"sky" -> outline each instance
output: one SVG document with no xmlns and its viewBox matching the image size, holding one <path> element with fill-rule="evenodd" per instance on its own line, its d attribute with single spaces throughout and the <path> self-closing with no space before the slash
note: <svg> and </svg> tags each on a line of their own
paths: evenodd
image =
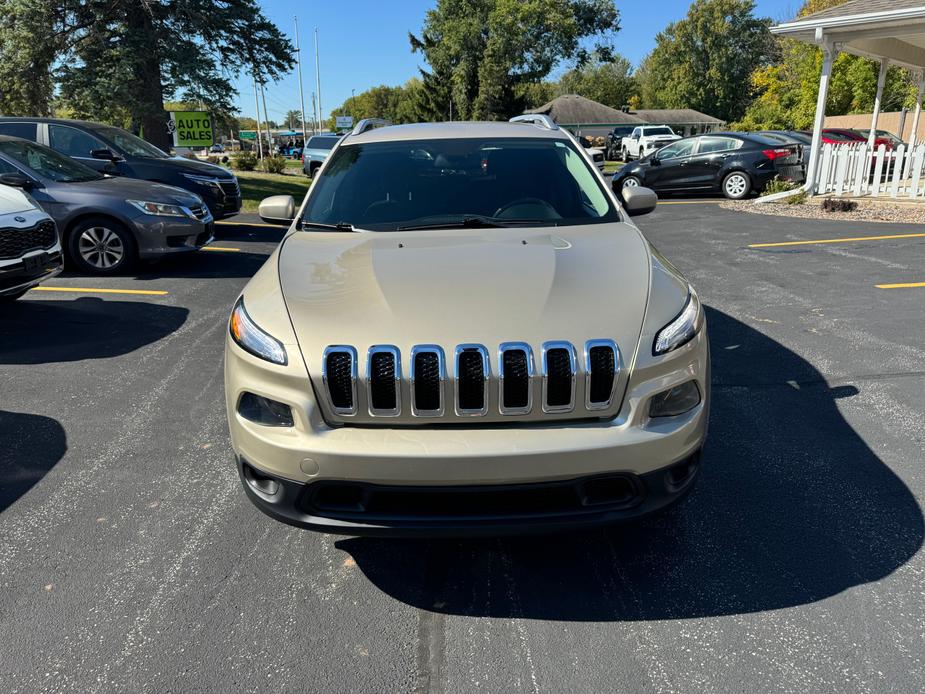
<svg viewBox="0 0 925 694">
<path fill-rule="evenodd" d="M 315 11 L 321 4 L 316 0 L 310 4 L 296 0 L 263 0 L 261 4 L 266 14 L 294 42 L 294 15 L 298 15 L 302 56 L 302 70 L 306 115 L 311 115 L 311 94 L 316 91 L 314 40 L 314 28 L 318 29 L 321 76 L 321 105 L 325 116 L 349 98 L 353 89 L 358 93 L 377 85 L 399 85 L 418 74 L 418 68 L 423 66 L 422 55 L 411 53 L 408 32 L 419 33 L 427 10 L 436 5 L 436 0 L 357 0 L 341 6 L 326 4 L 321 14 Z M 668 24 L 685 17 L 690 0 L 616 0 L 621 16 L 621 29 L 615 37 L 615 48 L 636 66 L 652 48 L 656 34 Z M 292 74 L 266 87 L 266 101 L 270 119 L 281 123 L 287 110 L 299 109 L 299 86 L 297 74 L 294 69 Z M 756 0 L 756 14 L 778 21 L 793 18 L 803 0 Z M 254 92 L 250 76 L 237 80 L 238 95 L 236 102 L 241 114 L 253 117 L 255 110 Z M 570 66 L 562 65 L 556 71 L 560 74 Z"/>
</svg>

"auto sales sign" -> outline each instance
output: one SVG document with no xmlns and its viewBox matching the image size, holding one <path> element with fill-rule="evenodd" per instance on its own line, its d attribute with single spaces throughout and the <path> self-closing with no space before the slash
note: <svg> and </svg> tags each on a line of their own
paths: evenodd
<svg viewBox="0 0 925 694">
<path fill-rule="evenodd" d="M 173 146 L 178 147 L 208 147 L 214 144 L 214 138 L 211 118 L 208 112 L 196 111 L 171 111 L 168 123 L 168 131 L 173 135 Z"/>
</svg>

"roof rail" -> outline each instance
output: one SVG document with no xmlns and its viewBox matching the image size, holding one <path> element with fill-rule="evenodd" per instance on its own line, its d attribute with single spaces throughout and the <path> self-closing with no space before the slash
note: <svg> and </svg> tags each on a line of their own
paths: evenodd
<svg viewBox="0 0 925 694">
<path fill-rule="evenodd" d="M 550 130 L 558 130 L 559 126 L 555 122 L 550 116 L 542 114 L 524 114 L 511 118 L 509 122 L 514 123 L 526 123 L 531 124 Z"/>
<path fill-rule="evenodd" d="M 356 136 L 374 128 L 390 126 L 393 124 L 390 121 L 379 118 L 368 118 L 360 120 L 350 134 L 352 136 Z"/>
</svg>

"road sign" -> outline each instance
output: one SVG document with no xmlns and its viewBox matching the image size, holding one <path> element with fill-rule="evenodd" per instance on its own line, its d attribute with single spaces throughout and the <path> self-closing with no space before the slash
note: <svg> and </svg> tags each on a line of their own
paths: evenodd
<svg viewBox="0 0 925 694">
<path fill-rule="evenodd" d="M 256 140 L 256 131 L 239 130 L 239 139 L 244 140 Z"/>
<path fill-rule="evenodd" d="M 168 124 L 168 131 L 173 135 L 173 143 L 175 147 L 208 147 L 214 144 L 211 116 L 208 112 L 198 111 L 181 112 L 172 110 Z"/>
<path fill-rule="evenodd" d="M 336 127 L 338 130 L 352 128 L 354 123 L 354 120 L 352 116 L 336 116 Z"/>
</svg>

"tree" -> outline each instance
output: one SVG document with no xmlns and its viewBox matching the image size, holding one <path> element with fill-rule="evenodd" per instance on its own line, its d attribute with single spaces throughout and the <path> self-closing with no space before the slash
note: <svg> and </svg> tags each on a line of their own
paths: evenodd
<svg viewBox="0 0 925 694">
<path fill-rule="evenodd" d="M 696 0 L 691 4 L 686 18 L 671 24 L 656 36 L 656 46 L 643 62 L 637 75 L 640 83 L 642 103 L 648 108 L 692 108 L 731 122 L 741 117 L 751 101 L 749 77 L 756 69 L 773 63 L 777 56 L 777 45 L 769 31 L 771 20 L 754 17 L 754 0 Z"/>
<path fill-rule="evenodd" d="M 0 29 L 15 21 L 17 31 L 26 26 L 28 35 L 22 39 L 5 36 L 0 42 L 0 62 L 7 73 L 38 75 L 31 95 L 29 85 L 17 84 L 12 102 L 16 109 L 4 108 L 8 112 L 34 113 L 49 110 L 55 82 L 59 92 L 54 104 L 74 115 L 111 122 L 131 128 L 162 148 L 169 146 L 164 101 L 167 97 L 202 103 L 216 115 L 232 114 L 233 75 L 254 69 L 262 79 L 275 79 L 293 66 L 292 45 L 263 14 L 255 0 L 225 0 L 221 3 L 203 0 L 0 0 Z M 11 9 L 16 13 L 12 21 L 8 14 Z"/>
<path fill-rule="evenodd" d="M 0 95 L 0 113 L 7 115 L 29 115 L 46 116 L 51 114 L 54 85 L 52 78 L 52 68 L 57 54 L 52 36 L 60 28 L 51 6 L 42 0 L 0 0 Z"/>
<path fill-rule="evenodd" d="M 566 94 L 577 94 L 614 108 L 618 109 L 627 104 L 637 90 L 636 82 L 632 74 L 632 64 L 622 56 L 615 56 L 612 61 L 602 61 L 596 57 L 588 63 L 567 72 L 561 78 L 555 88 L 556 96 Z"/>
<path fill-rule="evenodd" d="M 356 121 L 366 118 L 383 118 L 394 123 L 418 122 L 421 118 L 417 110 L 418 94 L 423 85 L 419 79 L 411 79 L 404 86 L 392 87 L 384 85 L 377 86 L 349 98 L 340 106 L 330 113 L 329 128 L 334 129 L 336 116 L 352 116 Z"/>
<path fill-rule="evenodd" d="M 780 62 L 757 68 L 750 77 L 750 84 L 756 96 L 740 121 L 731 125 L 738 129 L 807 129 L 813 126 L 822 62 L 822 51 L 817 47 L 791 39 L 779 39 Z M 868 113 L 872 111 L 879 69 L 879 64 L 865 58 L 842 53 L 834 60 L 825 114 Z M 881 106 L 884 111 L 898 110 L 904 106 L 914 106 L 916 88 L 908 72 L 896 67 L 889 68 Z M 808 0 L 797 15 L 802 16 L 842 4 L 848 0 Z"/>
<path fill-rule="evenodd" d="M 289 128 L 301 130 L 302 126 L 302 113 L 300 109 L 293 109 L 288 111 L 287 112 L 284 121 L 284 125 Z"/>
<path fill-rule="evenodd" d="M 429 67 L 422 72 L 422 91 L 419 106 L 429 118 L 447 118 L 451 108 L 456 119 L 500 119 L 522 112 L 524 104 L 524 85 L 540 82 L 563 60 L 574 60 L 581 66 L 596 52 L 605 61 L 611 56 L 610 38 L 619 28 L 619 16 L 613 0 L 438 0 L 436 8 L 428 12 L 420 36 L 409 35 L 413 50 L 422 53 Z M 595 39 L 595 46 L 587 46 L 587 39 Z"/>
</svg>

